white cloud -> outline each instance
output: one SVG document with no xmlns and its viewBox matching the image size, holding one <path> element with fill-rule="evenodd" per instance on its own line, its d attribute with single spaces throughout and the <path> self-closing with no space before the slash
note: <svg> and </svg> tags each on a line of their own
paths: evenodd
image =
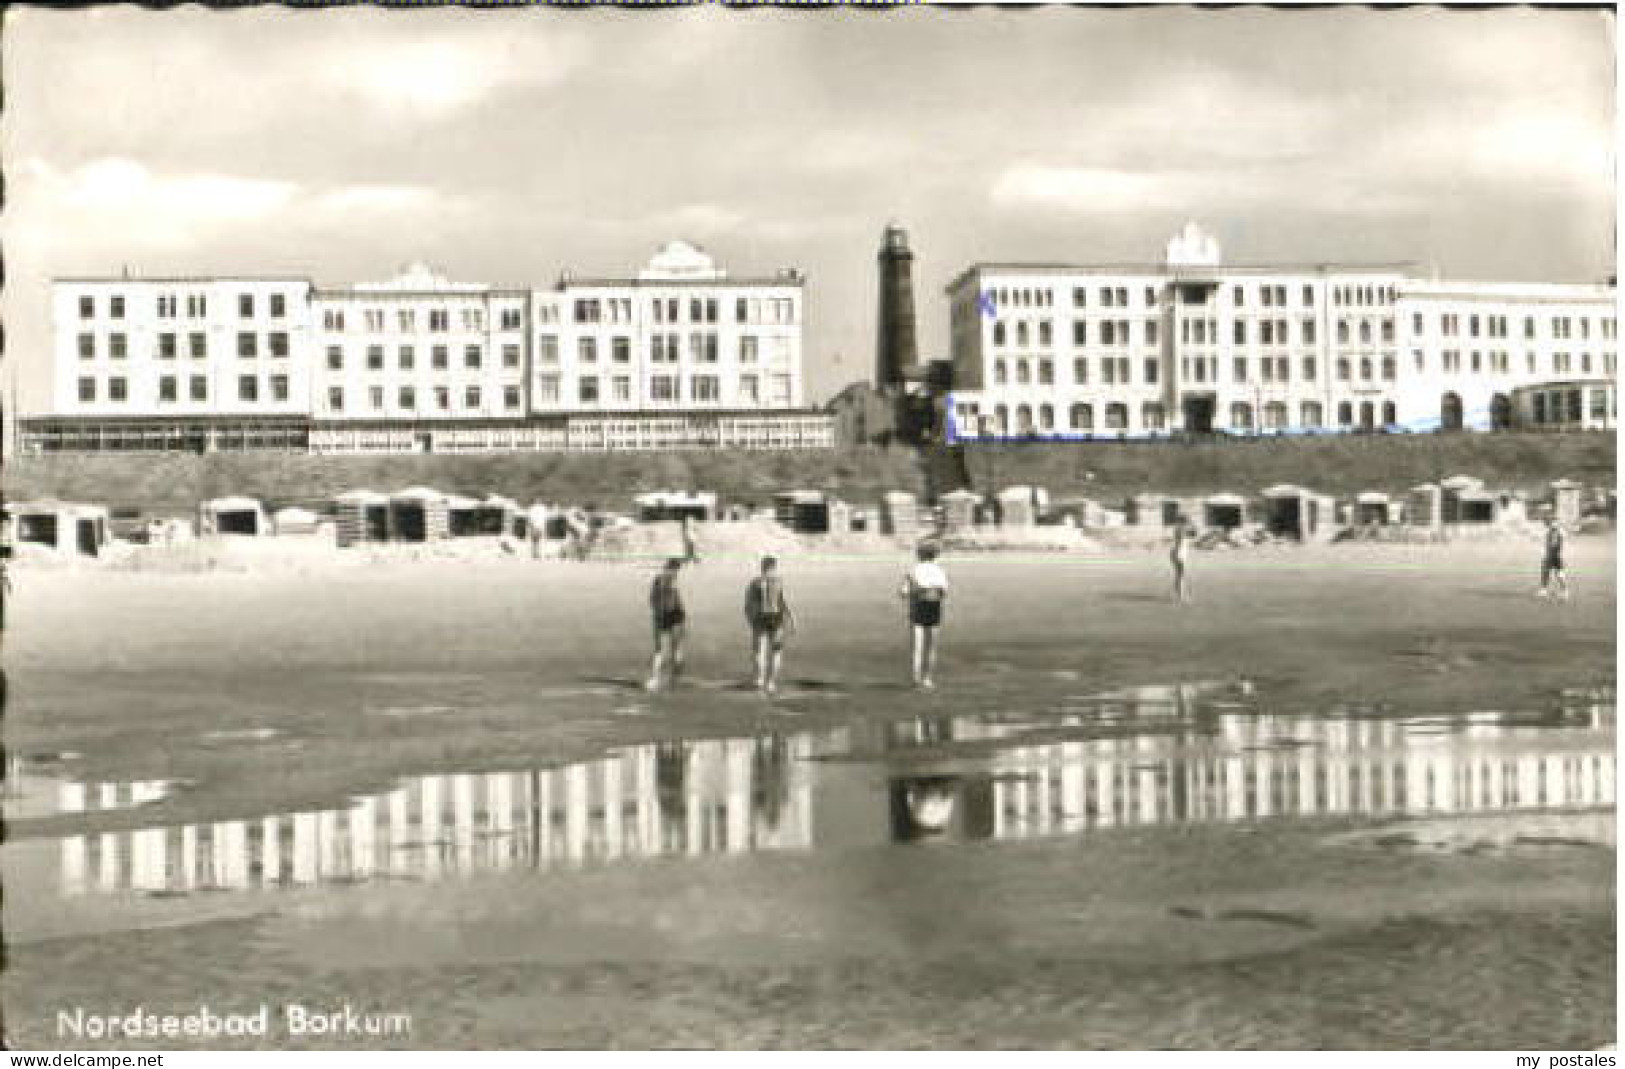
<svg viewBox="0 0 1625 1069">
<path fill-rule="evenodd" d="M 1178 206 L 1185 198 L 1180 188 L 1182 183 L 1176 176 L 1124 169 L 1087 167 L 1055 166 L 1032 163 L 1020 163 L 1007 168 L 993 184 L 991 196 L 995 204 L 1002 207 L 1018 207 L 1032 205 L 1073 212 L 1156 210 Z"/>
<path fill-rule="evenodd" d="M 341 215 L 353 213 L 392 213 L 422 211 L 435 207 L 441 200 L 434 191 L 420 186 L 376 184 L 364 184 L 340 187 L 314 195 L 311 199 L 312 207 L 319 211 Z"/>
<path fill-rule="evenodd" d="M 334 52 L 327 62 L 327 77 L 359 92 L 384 109 L 440 115 L 462 109 L 509 85 L 544 85 L 557 83 L 582 64 L 585 52 L 577 38 L 561 36 L 529 41 L 521 51 L 510 36 L 489 36 L 473 40 L 437 40 L 369 43 Z"/>
<path fill-rule="evenodd" d="M 119 157 L 104 157 L 63 172 L 34 157 L 23 168 L 24 184 L 18 191 L 19 198 L 34 196 L 92 215 L 113 215 L 134 224 L 177 223 L 207 224 L 232 219 L 256 220 L 286 205 L 296 192 L 296 185 L 281 181 L 208 173 L 160 177 L 138 162 Z"/>
</svg>

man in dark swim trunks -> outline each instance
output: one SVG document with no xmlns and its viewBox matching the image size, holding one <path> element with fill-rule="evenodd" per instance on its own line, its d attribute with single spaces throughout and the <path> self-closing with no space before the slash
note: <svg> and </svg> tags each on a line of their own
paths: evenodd
<svg viewBox="0 0 1625 1069">
<path fill-rule="evenodd" d="M 760 574 L 748 584 L 745 601 L 745 614 L 751 630 L 754 681 L 757 688 L 770 695 L 776 692 L 786 636 L 795 630 L 795 619 L 784 593 L 783 579 L 778 575 L 776 558 L 770 555 L 762 557 Z"/>
<path fill-rule="evenodd" d="M 1536 595 L 1547 598 L 1555 589 L 1559 598 L 1566 601 L 1569 597 L 1569 589 L 1563 553 L 1565 546 L 1566 536 L 1554 515 L 1548 514 L 1546 518 L 1546 529 L 1544 535 L 1544 552 L 1541 570 L 1541 585 Z"/>
<path fill-rule="evenodd" d="M 914 685 L 924 689 L 934 689 L 933 677 L 937 658 L 937 638 L 948 588 L 947 576 L 936 560 L 939 552 L 934 544 L 926 543 L 917 548 L 917 561 L 905 576 L 899 594 L 907 602 L 912 642 L 912 665 Z"/>
<path fill-rule="evenodd" d="M 654 647 L 651 664 L 651 672 L 645 688 L 652 692 L 661 688 L 664 670 L 669 665 L 670 682 L 675 685 L 682 672 L 684 659 L 684 642 L 686 635 L 686 614 L 677 580 L 683 562 L 681 558 L 670 558 L 652 583 L 649 598 L 653 627 Z"/>
</svg>

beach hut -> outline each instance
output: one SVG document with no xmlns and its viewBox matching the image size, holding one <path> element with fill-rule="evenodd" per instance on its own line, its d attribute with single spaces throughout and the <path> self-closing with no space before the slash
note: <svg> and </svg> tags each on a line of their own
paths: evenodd
<svg viewBox="0 0 1625 1069">
<path fill-rule="evenodd" d="M 342 547 L 368 542 L 383 542 L 389 539 L 390 498 L 386 495 L 366 490 L 358 490 L 341 494 L 334 499 L 335 531 L 337 544 Z"/>
<path fill-rule="evenodd" d="M 977 506 L 980 502 L 980 496 L 974 492 L 967 489 L 958 489 L 941 495 L 939 501 L 943 514 L 945 529 L 949 531 L 961 531 L 974 526 Z"/>
<path fill-rule="evenodd" d="M 313 511 L 297 507 L 288 507 L 275 511 L 272 518 L 272 527 L 276 535 L 311 535 L 316 533 L 319 525 L 319 516 Z"/>
<path fill-rule="evenodd" d="M 450 534 L 448 499 L 446 495 L 430 488 L 414 487 L 397 492 L 389 500 L 389 533 L 392 540 L 404 542 L 426 542 L 447 538 Z"/>
<path fill-rule="evenodd" d="M 229 496 L 206 501 L 200 505 L 200 531 L 216 535 L 260 536 L 269 533 L 270 527 L 264 507 L 255 499 L 239 496 Z"/>
<path fill-rule="evenodd" d="M 1431 483 L 1425 483 L 1414 487 L 1408 492 L 1406 512 L 1411 526 L 1437 530 L 1445 523 L 1443 507 L 1444 492 L 1441 486 Z"/>
<path fill-rule="evenodd" d="M 481 534 L 481 514 L 482 502 L 477 499 L 460 495 L 446 495 L 445 501 L 448 531 L 451 537 L 469 537 Z"/>
<path fill-rule="evenodd" d="M 1246 521 L 1246 499 L 1239 495 L 1228 493 L 1217 493 L 1201 499 L 1200 506 L 1201 525 L 1205 528 L 1213 529 L 1232 530 L 1242 527 Z"/>
<path fill-rule="evenodd" d="M 1038 507 L 1037 496 L 1031 486 L 1012 486 L 999 491 L 997 495 L 998 508 L 1001 526 L 1012 527 L 1030 527 L 1036 523 Z"/>
<path fill-rule="evenodd" d="M 1580 483 L 1566 479 L 1559 479 L 1550 484 L 1552 512 L 1560 524 L 1571 527 L 1579 523 L 1582 513 L 1581 495 L 1583 488 Z"/>
<path fill-rule="evenodd" d="M 634 498 L 634 509 L 638 523 L 691 520 L 698 522 L 708 522 L 718 516 L 718 500 L 716 494 L 708 492 L 683 492 L 660 491 L 641 494 Z"/>
<path fill-rule="evenodd" d="M 1303 487 L 1291 484 L 1280 484 L 1263 490 L 1265 527 L 1270 534 L 1306 541 L 1313 539 L 1329 537 L 1335 526 L 1336 518 L 1336 504 L 1333 499 Z"/>
<path fill-rule="evenodd" d="M 1396 521 L 1396 507 L 1388 494 L 1377 491 L 1366 491 L 1358 494 L 1355 499 L 1351 520 L 1353 525 L 1363 527 L 1386 526 Z"/>
<path fill-rule="evenodd" d="M 1475 526 L 1494 524 L 1502 517 L 1503 505 L 1501 498 L 1480 487 L 1461 490 L 1454 495 L 1453 523 Z"/>
<path fill-rule="evenodd" d="M 478 524 L 480 533 L 493 536 L 519 536 L 525 532 L 525 514 L 516 501 L 493 493 L 478 505 Z"/>
<path fill-rule="evenodd" d="M 1129 525 L 1154 528 L 1172 526 L 1179 522 L 1181 515 L 1180 503 L 1177 499 L 1164 495 L 1147 493 L 1133 496 L 1125 503 L 1126 520 Z"/>
<path fill-rule="evenodd" d="M 823 493 L 816 491 L 790 491 L 774 494 L 774 518 L 779 524 L 799 533 L 827 533 L 831 527 L 830 501 Z"/>
<path fill-rule="evenodd" d="M 915 537 L 919 530 L 919 510 L 917 500 L 913 494 L 898 491 L 884 493 L 882 501 L 882 525 L 885 533 L 902 537 Z"/>
<path fill-rule="evenodd" d="M 855 511 L 851 504 L 837 499 L 830 499 L 828 503 L 828 533 L 841 534 L 849 533 L 854 529 Z"/>
<path fill-rule="evenodd" d="M 46 500 L 31 502 L 15 502 L 5 505 L 5 512 L 10 520 L 12 543 L 17 546 L 30 546 L 67 556 L 75 555 L 98 556 L 110 542 L 110 512 L 104 506 Z"/>
</svg>

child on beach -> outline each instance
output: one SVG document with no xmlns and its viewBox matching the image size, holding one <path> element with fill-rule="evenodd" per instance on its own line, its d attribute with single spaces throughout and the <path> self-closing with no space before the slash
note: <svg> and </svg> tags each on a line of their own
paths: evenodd
<svg viewBox="0 0 1625 1069">
<path fill-rule="evenodd" d="M 926 542 L 917 548 L 917 561 L 906 574 L 899 594 L 907 603 L 911 630 L 913 679 L 915 686 L 925 689 L 934 689 L 933 675 L 937 657 L 937 637 L 948 588 L 947 576 L 941 566 L 936 563 L 938 551 L 935 545 Z"/>
<path fill-rule="evenodd" d="M 795 630 L 795 619 L 785 595 L 782 578 L 778 575 L 776 558 L 770 555 L 762 558 L 760 574 L 748 584 L 745 601 L 745 614 L 751 631 L 754 680 L 756 687 L 769 695 L 776 693 L 786 637 Z"/>
<path fill-rule="evenodd" d="M 645 688 L 652 692 L 660 689 L 668 666 L 670 683 L 675 686 L 683 670 L 686 615 L 681 592 L 677 580 L 683 561 L 679 558 L 670 558 L 652 583 L 649 598 L 653 627 L 654 648 L 651 663 L 651 672 Z"/>
</svg>

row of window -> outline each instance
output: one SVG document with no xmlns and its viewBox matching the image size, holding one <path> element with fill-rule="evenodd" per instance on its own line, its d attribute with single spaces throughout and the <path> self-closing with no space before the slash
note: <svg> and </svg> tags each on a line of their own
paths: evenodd
<svg viewBox="0 0 1625 1069">
<path fill-rule="evenodd" d="M 385 308 L 367 308 L 362 310 L 362 323 L 366 331 L 377 333 L 390 329 L 391 321 L 395 332 L 412 333 L 419 329 L 418 310 L 410 308 L 396 308 L 392 322 Z M 430 332 L 441 333 L 451 331 L 453 322 L 452 309 L 446 308 L 428 309 L 423 321 Z M 458 320 L 462 331 L 481 331 L 485 329 L 484 309 L 477 307 L 465 307 L 460 309 Z M 342 308 L 327 308 L 323 310 L 322 325 L 325 330 L 337 332 L 347 330 L 346 310 Z M 523 330 L 523 314 L 521 308 L 501 308 L 499 312 L 499 329 L 504 331 Z"/>
<path fill-rule="evenodd" d="M 180 298 L 174 294 L 160 294 L 156 300 L 157 317 L 165 319 L 178 318 L 181 309 Z M 187 318 L 202 318 L 207 316 L 207 296 L 203 294 L 186 295 L 184 309 Z M 286 294 L 274 293 L 268 295 L 265 306 L 271 318 L 284 318 L 287 314 Z M 123 294 L 107 296 L 107 314 L 109 318 L 122 319 L 126 317 L 127 299 Z M 97 301 L 93 295 L 81 295 L 78 299 L 78 312 L 81 319 L 95 319 L 97 314 Z M 242 318 L 253 318 L 256 314 L 257 302 L 254 294 L 238 294 L 238 315 Z"/>
<path fill-rule="evenodd" d="M 651 363 L 675 363 L 682 359 L 684 351 L 683 339 L 687 337 L 687 355 L 689 360 L 699 363 L 718 363 L 720 358 L 719 336 L 713 332 L 692 332 L 687 334 L 659 333 L 650 336 L 648 358 Z M 736 357 L 740 364 L 758 363 L 761 351 L 759 337 L 747 335 L 737 339 Z M 576 358 L 582 364 L 595 364 L 604 351 L 599 338 L 583 337 L 577 339 Z M 538 336 L 537 361 L 542 364 L 553 364 L 559 362 L 559 336 L 546 334 Z M 613 363 L 630 363 L 632 340 L 624 335 L 608 338 L 607 357 Z"/>
<path fill-rule="evenodd" d="M 1466 318 L 1466 336 L 1472 338 L 1482 337 L 1504 339 L 1509 337 L 1507 317 L 1503 315 L 1488 315 L 1468 314 Z M 1555 340 L 1571 340 L 1577 327 L 1579 340 L 1588 340 L 1592 337 L 1593 321 L 1590 317 L 1552 316 L 1549 321 L 1550 335 Z M 1444 313 L 1439 315 L 1439 332 L 1446 337 L 1461 336 L 1463 316 L 1458 313 Z M 1616 322 L 1613 318 L 1602 317 L 1596 320 L 1598 335 L 1606 341 L 1615 337 Z M 1531 341 L 1537 337 L 1537 318 L 1526 315 L 1523 319 L 1523 338 Z M 1415 312 L 1412 318 L 1413 332 L 1418 335 L 1424 334 L 1426 321 L 1423 313 Z"/>
<path fill-rule="evenodd" d="M 365 353 L 365 366 L 367 370 L 384 370 L 386 366 L 386 348 L 381 345 L 369 345 Z M 436 345 L 429 348 L 429 368 L 443 370 L 450 367 L 450 348 L 445 345 Z M 480 369 L 484 362 L 484 348 L 476 343 L 464 347 L 462 366 L 469 369 Z M 402 345 L 396 348 L 396 367 L 400 370 L 414 370 L 416 366 L 416 346 Z M 520 347 L 515 343 L 501 346 L 501 366 L 507 369 L 521 368 Z M 346 357 L 343 346 L 327 346 L 326 365 L 329 370 L 344 370 Z"/>
<path fill-rule="evenodd" d="M 290 356 L 289 333 L 278 331 L 265 334 L 264 352 L 272 357 L 283 358 Z M 236 336 L 236 354 L 242 358 L 255 358 L 261 355 L 260 335 L 252 332 L 239 332 Z M 106 355 L 112 359 L 125 359 L 129 354 L 128 334 L 114 331 L 106 336 Z M 180 335 L 169 332 L 157 334 L 157 355 L 159 359 L 174 359 L 179 356 Z M 191 332 L 186 335 L 188 357 L 198 359 L 207 357 L 207 335 L 203 332 Z M 77 352 L 80 359 L 94 359 L 97 355 L 97 334 L 82 333 L 77 336 Z"/>
<path fill-rule="evenodd" d="M 1097 425 L 1095 405 L 1088 403 L 1073 404 L 1068 411 L 1068 430 L 1080 433 L 1094 433 L 1097 429 L 1114 432 L 1136 429 L 1155 432 L 1167 430 L 1166 406 L 1159 402 L 1144 402 L 1141 407 L 1138 428 L 1130 428 L 1130 405 L 1119 402 L 1103 404 Z M 985 433 L 1022 434 L 1053 432 L 1057 429 L 1055 406 L 1049 404 L 1008 406 L 997 405 L 983 428 Z M 1261 416 L 1264 430 L 1283 430 L 1290 427 L 1290 408 L 1285 402 L 1268 402 L 1259 411 L 1249 402 L 1235 402 L 1230 406 L 1228 428 L 1248 432 L 1257 429 L 1254 415 Z M 1345 402 L 1337 405 L 1337 424 L 1344 427 L 1362 426 L 1371 428 L 1397 423 L 1397 409 L 1392 401 Z M 1324 409 L 1318 401 L 1305 401 L 1299 407 L 1299 427 L 1317 427 L 1323 425 Z M 961 406 L 959 418 L 974 425 L 977 415 L 975 406 Z"/>
<path fill-rule="evenodd" d="M 425 392 L 425 398 L 432 401 L 431 411 L 447 412 L 452 411 L 453 390 L 442 385 Z M 418 390 L 412 386 L 399 386 L 396 392 L 396 409 L 412 412 L 418 411 Z M 483 403 L 483 391 L 479 385 L 464 387 L 462 398 L 464 411 L 479 411 Z M 522 408 L 523 401 L 521 387 L 513 385 L 503 387 L 503 409 L 514 413 Z M 343 412 L 346 406 L 346 392 L 343 386 L 329 386 L 327 396 L 328 411 Z M 370 411 L 381 412 L 385 409 L 386 391 L 381 385 L 366 388 Z"/>
<path fill-rule="evenodd" d="M 687 377 L 686 396 L 684 390 L 684 376 L 658 374 L 649 376 L 646 385 L 648 401 L 659 403 L 678 403 L 685 400 L 700 403 L 719 403 L 721 399 L 721 379 L 714 375 L 695 375 Z M 582 376 L 576 380 L 576 400 L 583 404 L 604 403 L 629 404 L 633 402 L 633 379 L 629 376 L 614 376 L 606 379 L 598 376 Z M 738 402 L 746 404 L 762 404 L 764 383 L 761 375 L 740 375 L 738 382 Z M 538 376 L 536 387 L 537 403 L 556 404 L 561 401 L 561 379 L 555 375 Z M 790 400 L 790 376 L 775 375 L 766 383 L 771 389 L 770 402 L 787 405 Z"/>
<path fill-rule="evenodd" d="M 259 402 L 262 396 L 261 377 L 252 375 L 238 376 L 237 387 L 237 400 L 245 402 Z M 271 375 L 266 378 L 264 397 L 273 402 L 287 402 L 290 398 L 289 378 L 285 375 Z M 167 375 L 158 378 L 158 399 L 160 403 L 177 403 L 180 398 L 181 376 Z M 194 375 L 186 378 L 188 400 L 192 402 L 207 402 L 209 398 L 208 376 Z M 110 402 L 126 402 L 129 398 L 128 380 L 120 375 L 106 379 L 106 400 Z M 78 398 L 81 403 L 94 403 L 98 401 L 98 380 L 92 377 L 81 377 L 78 381 Z"/>
<path fill-rule="evenodd" d="M 689 297 L 662 296 L 649 299 L 649 317 L 655 324 L 670 325 L 681 323 L 716 325 L 721 322 L 722 301 L 715 297 Z M 766 298 L 737 297 L 734 303 L 734 324 L 790 324 L 795 322 L 795 299 L 788 297 Z M 628 323 L 633 321 L 632 299 L 628 298 L 575 298 L 571 305 L 572 321 L 577 324 Z M 542 322 L 556 322 L 556 316 L 549 311 L 538 313 Z"/>
</svg>

